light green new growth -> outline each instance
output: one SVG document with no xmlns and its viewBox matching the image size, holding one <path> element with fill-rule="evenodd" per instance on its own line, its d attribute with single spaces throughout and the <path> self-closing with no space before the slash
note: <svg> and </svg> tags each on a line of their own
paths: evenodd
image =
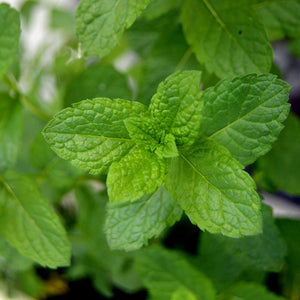
<svg viewBox="0 0 300 300">
<path fill-rule="evenodd" d="M 257 75 L 253 74 L 222 81 L 215 86 L 205 90 L 203 97 L 204 101 L 202 133 L 210 138 L 215 140 L 227 148 L 235 158 L 245 166 L 254 162 L 257 158 L 270 150 L 273 142 L 275 141 L 283 127 L 282 123 L 286 118 L 289 112 L 289 106 L 288 101 L 290 85 L 270 74 Z"/>
<path fill-rule="evenodd" d="M 20 24 L 19 14 L 16 10 L 12 8 L 7 4 L 1 3 L 0 6 L 0 66 L 0 78 L 6 73 L 14 58 L 16 54 L 18 49 L 20 33 L 21 33 Z"/>
<path fill-rule="evenodd" d="M 177 145 L 191 145 L 199 134 L 199 130 L 201 118 L 201 113 L 202 103 L 200 87 L 201 75 L 201 71 L 186 71 L 175 73 L 166 78 L 158 87 L 157 92 L 152 98 L 149 110 L 154 120 L 158 123 L 161 128 L 174 135 Z"/>
<path fill-rule="evenodd" d="M 246 7 L 242 1 L 222 0 L 185 0 L 183 6 L 181 20 L 187 41 L 198 58 L 199 62 L 204 63 L 209 72 L 213 72 L 221 78 L 225 78 L 254 72 L 257 73 L 269 72 L 272 61 L 272 49 L 269 43 L 263 26 L 256 15 L 250 4 Z"/>
<path fill-rule="evenodd" d="M 119 205 L 109 205 L 107 211 L 106 223 L 105 225 L 108 242 L 112 250 L 113 249 L 136 250 L 148 243 L 148 240 L 153 237 L 157 237 L 164 229 L 172 225 L 181 218 L 182 210 L 178 203 L 174 202 L 163 186 L 152 194 L 143 197 L 137 201 L 124 203 Z"/>
<path fill-rule="evenodd" d="M 81 43 L 85 54 L 91 56 L 104 56 L 110 52 L 118 43 L 125 29 L 131 26 L 137 17 L 138 17 L 151 1 L 152 0 L 104 0 L 100 1 L 96 0 L 82 0 L 78 6 L 76 13 L 76 30 L 78 38 Z"/>
<path fill-rule="evenodd" d="M 137 145 L 157 154 L 159 157 L 164 158 L 178 156 L 178 153 L 175 141 L 175 137 L 171 134 L 166 134 L 164 129 L 162 131 L 160 124 L 151 118 L 145 117 L 141 117 L 139 118 L 131 118 L 124 121 L 130 136 Z"/>
<path fill-rule="evenodd" d="M 1 179 L 0 186 L 0 206 L 1 210 L 0 225 L 0 231 L 10 244 L 16 248 L 25 256 L 32 259 L 44 266 L 55 268 L 59 266 L 66 266 L 70 264 L 71 249 L 70 244 L 65 231 L 58 217 L 45 199 L 40 194 L 37 188 L 27 177 L 14 174 L 10 174 Z"/>
<path fill-rule="evenodd" d="M 168 176 L 166 182 L 166 186 L 174 200 L 179 202 L 181 206 L 192 222 L 198 225 L 200 229 L 233 237 L 240 237 L 244 235 L 252 235 L 261 233 L 262 229 L 262 219 L 260 210 L 261 202 L 259 195 L 255 192 L 255 183 L 247 173 L 242 170 L 242 166 L 233 158 L 227 150 L 215 142 L 207 140 L 203 140 L 195 144 L 190 152 L 181 153 L 179 157 L 172 160 Z"/>
<path fill-rule="evenodd" d="M 157 188 L 161 186 L 165 178 L 166 172 L 166 162 L 155 154 L 140 148 L 136 148 L 125 156 L 118 162 L 113 163 L 110 167 L 107 178 L 108 195 L 111 203 L 115 204 L 124 202 L 137 200 L 147 194 L 153 193 Z"/>
<path fill-rule="evenodd" d="M 215 299 L 215 292 L 213 286 L 208 278 L 187 262 L 180 254 L 158 247 L 148 247 L 138 253 L 136 267 L 145 285 L 149 290 L 154 299 L 159 300 L 164 300 L 168 299 L 172 300 L 173 295 L 180 289 L 200 300 L 211 300 Z"/>
</svg>

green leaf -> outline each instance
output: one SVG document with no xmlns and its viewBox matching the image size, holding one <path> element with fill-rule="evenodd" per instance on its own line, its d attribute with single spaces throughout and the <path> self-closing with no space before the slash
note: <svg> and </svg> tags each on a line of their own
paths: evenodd
<svg viewBox="0 0 300 300">
<path fill-rule="evenodd" d="M 276 222 L 280 230 L 280 231 L 286 242 L 288 247 L 288 254 L 286 258 L 286 262 L 285 267 L 281 275 L 281 281 L 283 285 L 283 294 L 289 299 L 295 299 L 299 298 L 300 294 L 300 288 L 299 284 L 300 276 L 300 259 L 299 255 L 300 251 L 300 234 L 299 236 L 300 228 L 300 220 L 284 219 L 277 219 Z"/>
<path fill-rule="evenodd" d="M 23 118 L 22 107 L 20 103 L 16 100 L 11 98 L 8 94 L 4 94 L 0 93 L 0 171 L 10 168 L 15 164 L 17 158 L 21 137 L 23 126 Z"/>
<path fill-rule="evenodd" d="M 118 72 L 113 67 L 96 64 L 89 67 L 85 69 L 74 77 L 66 86 L 66 93 L 64 98 L 65 106 L 68 106 L 74 103 L 83 99 L 92 99 L 98 97 L 100 97 L 130 99 L 132 98 L 132 93 L 127 83 L 126 77 Z"/>
<path fill-rule="evenodd" d="M 145 285 L 149 290 L 154 299 L 159 300 L 172 300 L 173 295 L 179 289 L 183 289 L 194 296 L 196 299 L 203 300 L 211 300 L 215 299 L 215 291 L 210 281 L 200 272 L 191 265 L 180 255 L 174 252 L 158 247 L 153 247 L 153 246 L 144 249 L 138 253 L 137 258 L 136 267 Z"/>
<path fill-rule="evenodd" d="M 127 130 L 123 121 L 128 118 L 139 116 L 146 112 L 146 107 L 140 103 L 120 99 L 112 100 L 105 98 L 98 98 L 91 100 L 86 100 L 76 103 L 71 108 L 67 108 L 58 113 L 47 125 L 43 131 L 43 135 L 54 151 L 61 157 L 68 160 L 77 167 L 88 170 L 93 174 L 106 173 L 109 167 L 113 162 L 118 161 L 132 149 L 134 145 L 129 136 Z"/>
<path fill-rule="evenodd" d="M 72 11 L 64 9 L 53 8 L 50 12 L 50 20 L 49 24 L 51 28 L 59 30 L 64 30 L 64 31 L 72 33 L 74 29 L 75 25 L 75 20 Z"/>
<path fill-rule="evenodd" d="M 181 0 L 152 0 L 149 5 L 146 9 L 143 15 L 148 19 L 152 19 L 157 18 L 167 13 L 168 11 L 177 7 L 180 5 Z"/>
<path fill-rule="evenodd" d="M 115 162 L 110 166 L 107 178 L 107 185 L 109 198 L 111 203 L 114 204 L 137 200 L 147 194 L 153 193 L 157 188 L 161 186 L 165 178 L 166 170 L 166 163 L 155 154 L 139 148 L 135 148 L 135 149 L 122 158 L 119 162 Z"/>
<path fill-rule="evenodd" d="M 290 114 L 285 123 L 285 127 L 269 153 L 258 160 L 256 174 L 268 180 L 276 190 L 283 190 L 291 194 L 300 195 L 300 185 L 299 187 L 300 177 L 300 122 L 297 116 Z"/>
<path fill-rule="evenodd" d="M 261 73 L 270 71 L 272 60 L 272 49 L 269 43 L 263 26 L 260 22 L 253 9 L 249 6 L 244 6 L 243 1 L 219 0 L 185 0 L 182 11 L 181 19 L 186 38 L 196 56 L 201 63 L 204 63 L 209 72 L 213 72 L 221 78 L 245 74 L 253 72 Z"/>
<path fill-rule="evenodd" d="M 26 177 L 14 174 L 10 174 L 1 180 L 0 193 L 1 219 L 0 217 L 0 231 L 9 243 L 16 248 L 25 256 L 34 260 L 44 266 L 55 268 L 59 266 L 67 266 L 70 262 L 70 245 L 65 231 L 58 217 L 45 199 L 43 199 L 35 185 Z"/>
<path fill-rule="evenodd" d="M 228 300 L 237 300 L 235 299 L 244 300 L 252 300 L 256 299 L 265 300 L 285 300 L 285 298 L 279 296 L 267 290 L 264 286 L 254 283 L 248 283 L 244 282 L 246 283 L 240 283 L 234 286 L 228 290 L 226 295 L 221 299 Z"/>
<path fill-rule="evenodd" d="M 191 145 L 199 134 L 200 120 L 199 112 L 202 107 L 200 85 L 201 75 L 201 71 L 185 71 L 172 74 L 159 85 L 156 94 L 151 98 L 150 110 L 151 114 L 154 119 L 161 127 L 175 136 L 177 145 Z"/>
<path fill-rule="evenodd" d="M 78 6 L 76 13 L 76 30 L 79 40 L 82 44 L 85 54 L 91 56 L 103 56 L 109 53 L 118 43 L 125 29 L 130 27 L 151 1 L 152 0 L 104 0 L 100 1 L 94 0 L 82 0 Z"/>
<path fill-rule="evenodd" d="M 205 232 L 201 237 L 200 248 L 200 261 L 201 269 L 218 285 L 222 285 L 231 278 L 236 279 L 241 272 L 248 269 L 253 269 L 272 272 L 279 272 L 283 265 L 287 250 L 285 243 L 280 235 L 279 231 L 275 225 L 272 215 L 272 211 L 270 207 L 263 205 L 263 233 L 255 236 L 251 236 L 235 239 L 219 235 L 213 235 Z"/>
<path fill-rule="evenodd" d="M 14 270 L 19 271 L 23 271 L 27 270 L 31 268 L 33 264 L 33 261 L 25 257 L 15 248 L 9 244 L 5 238 L 1 235 L 0 236 L 0 255 L 3 259 L 4 257 L 5 262 L 8 266 Z"/>
<path fill-rule="evenodd" d="M 82 277 L 85 278 L 88 276 L 92 278 L 94 286 L 102 293 L 108 296 L 112 296 L 112 289 L 113 285 L 123 289 L 127 291 L 134 292 L 141 287 L 141 283 L 136 273 L 133 269 L 133 257 L 134 253 L 128 253 L 117 251 L 111 251 L 108 246 L 104 232 L 105 211 L 105 207 L 108 200 L 106 194 L 97 192 L 88 185 L 77 185 L 75 192 L 78 208 L 77 229 L 76 233 L 73 237 L 73 252 L 74 262 L 71 267 L 73 272 L 77 279 Z"/>
<path fill-rule="evenodd" d="M 269 40 L 278 40 L 282 39 L 286 37 L 295 38 L 300 36 L 300 0 L 274 0 L 272 1 L 263 1 L 259 3 L 254 6 L 267 33 Z"/>
<path fill-rule="evenodd" d="M 180 154 L 180 157 L 172 159 L 171 165 L 166 182 L 166 186 L 171 195 L 174 200 L 179 202 L 181 206 L 192 222 L 198 225 L 201 230 L 206 230 L 212 233 L 220 233 L 227 236 L 236 237 L 261 233 L 262 229 L 262 221 L 260 209 L 261 203 L 259 196 L 255 190 L 255 183 L 247 173 L 242 170 L 242 166 L 235 160 L 225 148 L 210 140 L 204 140 L 194 145 L 192 149 L 188 152 Z"/>
<path fill-rule="evenodd" d="M 7 4 L 1 3 L 0 6 L 0 33 L 1 31 L 0 40 L 0 77 L 2 77 L 7 71 L 9 67 L 12 63 L 16 54 L 18 49 L 20 33 L 21 33 L 20 27 L 20 23 L 19 14 L 16 10 L 12 8 Z"/>
<path fill-rule="evenodd" d="M 127 251 L 137 249 L 148 243 L 148 240 L 153 237 L 157 237 L 164 229 L 172 225 L 181 218 L 182 211 L 179 205 L 173 201 L 169 194 L 163 186 L 150 195 L 144 196 L 140 200 L 116 205 L 109 205 L 107 209 L 107 213 L 105 229 L 110 248 L 115 249 L 123 249 Z"/>
<path fill-rule="evenodd" d="M 179 289 L 175 291 L 172 295 L 172 296 L 171 300 L 183 300 L 181 299 L 190 300 L 197 300 L 197 297 L 191 292 L 187 289 L 183 288 L 179 288 Z"/>
<path fill-rule="evenodd" d="M 171 134 L 166 134 L 165 131 L 160 128 L 160 124 L 156 122 L 152 118 L 144 117 L 140 117 L 138 118 L 130 118 L 124 121 L 130 136 L 137 145 L 157 154 L 160 158 L 167 157 L 171 157 L 178 156 L 178 153 L 175 141 L 175 137 Z"/>
<path fill-rule="evenodd" d="M 287 104 L 290 86 L 286 83 L 278 79 L 273 75 L 259 75 L 251 74 L 243 77 L 239 77 L 229 80 L 224 80 L 215 86 L 205 90 L 203 97 L 204 103 L 202 126 L 202 130 L 203 134 L 217 141 L 228 149 L 236 159 L 245 166 L 253 162 L 260 156 L 271 150 L 271 145 L 276 139 L 283 127 L 282 123 L 287 117 L 289 110 L 289 104 Z"/>
<path fill-rule="evenodd" d="M 149 117 L 139 117 L 126 119 L 124 122 L 127 129 L 130 137 L 139 147 L 143 147 L 153 152 L 158 146 L 162 137 L 163 133 L 162 129 L 161 129 L 159 124 Z"/>
<path fill-rule="evenodd" d="M 289 47 L 289 49 L 293 55 L 299 58 L 300 58 L 300 37 L 290 41 L 288 45 Z"/>
</svg>

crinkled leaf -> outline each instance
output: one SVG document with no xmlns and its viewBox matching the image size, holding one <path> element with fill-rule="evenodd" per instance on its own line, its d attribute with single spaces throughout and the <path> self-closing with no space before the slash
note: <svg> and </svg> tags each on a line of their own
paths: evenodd
<svg viewBox="0 0 300 300">
<path fill-rule="evenodd" d="M 13 166 L 17 158 L 22 131 L 23 125 L 23 118 L 22 107 L 20 103 L 16 100 L 11 98 L 8 94 L 0 94 L 0 170 L 2 171 L 8 168 Z"/>
<path fill-rule="evenodd" d="M 130 136 L 135 142 L 138 146 L 143 147 L 148 150 L 156 153 L 160 157 L 171 157 L 178 156 L 178 153 L 175 141 L 175 137 L 171 134 L 166 134 L 164 130 L 161 129 L 159 124 L 152 119 L 147 117 L 142 117 L 140 118 L 132 118 L 125 120 L 125 124 Z"/>
<path fill-rule="evenodd" d="M 158 247 L 148 247 L 138 253 L 136 265 L 137 270 L 141 277 L 145 285 L 149 290 L 154 299 L 159 300 L 173 300 L 172 298 L 175 292 L 179 289 L 183 289 L 194 296 L 196 299 L 207 300 L 211 300 L 215 299 L 215 292 L 210 280 L 186 261 L 180 254 Z"/>
<path fill-rule="evenodd" d="M 290 114 L 285 123 L 285 127 L 269 153 L 261 158 L 257 162 L 257 170 L 256 170 L 258 182 L 259 183 L 261 177 L 271 183 L 272 186 L 277 190 L 283 190 L 291 194 L 300 195 L 300 155 L 299 157 L 300 149 L 300 120 L 294 115 Z"/>
<path fill-rule="evenodd" d="M 279 40 L 289 36 L 291 38 L 300 36 L 300 0 L 274 0 L 272 1 L 263 1 L 259 3 L 254 6 L 260 18 L 260 20 L 263 24 L 270 40 Z"/>
<path fill-rule="evenodd" d="M 255 190 L 255 183 L 247 173 L 243 171 L 241 166 L 230 154 L 225 148 L 213 141 L 209 140 L 202 140 L 193 146 L 189 152 L 181 153 L 179 157 L 172 160 L 166 183 L 167 188 L 174 200 L 179 202 L 181 206 L 192 222 L 198 225 L 200 229 L 233 237 L 258 234 L 262 231 L 262 219 L 260 210 L 261 202 L 259 196 Z"/>
<path fill-rule="evenodd" d="M 236 279 L 241 272 L 250 268 L 264 271 L 275 272 L 279 272 L 283 266 L 284 258 L 287 254 L 286 245 L 274 223 L 271 208 L 267 206 L 263 205 L 263 233 L 255 236 L 244 237 L 237 239 L 227 237 L 220 235 L 216 235 L 205 233 L 201 236 L 200 249 L 200 256 L 201 268 L 218 286 L 223 285 L 231 279 Z"/>
<path fill-rule="evenodd" d="M 6 73 L 14 58 L 18 49 L 20 33 L 21 33 L 20 24 L 19 14 L 16 10 L 12 8 L 7 4 L 1 3 L 0 6 L 0 66 L 0 78 Z"/>
<path fill-rule="evenodd" d="M 104 0 L 100 1 L 96 0 L 82 0 L 78 6 L 76 14 L 76 30 L 79 40 L 82 44 L 85 53 L 90 56 L 103 56 L 109 53 L 118 43 L 125 29 L 131 26 L 137 17 L 138 17 L 151 1 L 152 0 Z"/>
<path fill-rule="evenodd" d="M 245 74 L 253 72 L 260 73 L 270 71 L 272 60 L 272 49 L 269 43 L 263 26 L 260 22 L 253 9 L 249 6 L 244 6 L 242 1 L 220 0 L 205 0 L 201 1 L 195 0 L 185 0 L 182 12 L 181 19 L 186 38 L 192 49 L 201 63 L 204 63 L 209 72 L 213 72 L 221 78 Z"/>
<path fill-rule="evenodd" d="M 239 77 L 229 80 L 224 80 L 215 86 L 205 90 L 203 97 L 204 101 L 202 127 L 202 132 L 207 136 L 217 141 L 224 146 L 229 149 L 233 156 L 245 166 L 253 162 L 260 156 L 264 154 L 271 149 L 271 145 L 276 139 L 283 127 L 282 123 L 287 117 L 289 110 L 289 104 L 287 104 L 290 86 L 286 83 L 278 79 L 273 75 L 259 75 L 251 74 L 243 77 Z"/>
<path fill-rule="evenodd" d="M 113 249 L 135 250 L 148 243 L 148 240 L 153 237 L 157 237 L 164 229 L 172 225 L 181 218 L 182 211 L 179 205 L 173 201 L 169 194 L 163 186 L 152 194 L 143 197 L 137 201 L 124 203 L 117 205 L 109 205 L 107 210 L 106 225 L 106 233 L 109 245 Z"/>
<path fill-rule="evenodd" d="M 145 117 L 130 118 L 124 121 L 130 137 L 138 146 L 142 146 L 151 151 L 155 150 L 159 144 L 163 134 L 162 130 L 160 127 L 160 125 L 150 118 L 145 116 Z"/>
<path fill-rule="evenodd" d="M 44 266 L 55 268 L 59 266 L 64 266 L 69 265 L 71 252 L 70 245 L 65 231 L 58 217 L 46 200 L 42 198 L 37 188 L 27 177 L 13 174 L 9 174 L 1 181 L 0 192 L 0 204 L 1 208 L 0 227 L 0 231 L 9 243 L 16 248 L 25 256 L 34 260 Z"/>
<path fill-rule="evenodd" d="M 122 158 L 119 162 L 115 162 L 110 166 L 107 178 L 107 185 L 109 198 L 111 203 L 115 204 L 124 202 L 137 200 L 147 194 L 153 193 L 157 188 L 161 186 L 165 178 L 166 168 L 166 162 L 155 154 L 140 148 L 135 148 L 135 149 Z"/>
<path fill-rule="evenodd" d="M 91 100 L 86 100 L 76 103 L 71 108 L 67 108 L 58 113 L 47 125 L 43 131 L 44 136 L 55 152 L 61 157 L 70 161 L 76 166 L 88 170 L 93 174 L 106 173 L 111 163 L 119 160 L 131 150 L 134 145 L 129 136 L 126 128 L 124 122 L 126 118 L 138 116 L 146 112 L 146 107 L 138 102 L 133 102 L 119 99 L 113 100 L 105 98 L 98 98 Z"/>
<path fill-rule="evenodd" d="M 199 112 L 202 106 L 200 86 L 201 75 L 201 71 L 185 71 L 172 74 L 160 84 L 155 95 L 151 98 L 150 110 L 151 114 L 156 122 L 164 129 L 174 135 L 178 145 L 189 145 L 193 143 L 198 134 L 200 123 L 200 116 Z"/>
</svg>

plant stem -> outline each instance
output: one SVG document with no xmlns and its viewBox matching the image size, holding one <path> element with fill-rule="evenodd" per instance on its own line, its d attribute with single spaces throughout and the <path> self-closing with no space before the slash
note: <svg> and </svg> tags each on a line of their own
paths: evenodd
<svg viewBox="0 0 300 300">
<path fill-rule="evenodd" d="M 15 78 L 12 74 L 8 74 L 3 77 L 3 82 L 7 84 L 9 88 L 10 88 L 18 95 L 19 95 L 20 102 L 26 107 L 33 113 L 43 120 L 48 121 L 51 119 L 51 116 L 42 111 L 42 110 L 33 104 L 20 90 L 18 86 L 18 84 Z"/>
<path fill-rule="evenodd" d="M 177 65 L 175 69 L 175 71 L 181 71 L 182 69 L 185 65 L 191 56 L 193 52 L 192 52 L 191 48 L 188 48 L 187 50 Z"/>
</svg>

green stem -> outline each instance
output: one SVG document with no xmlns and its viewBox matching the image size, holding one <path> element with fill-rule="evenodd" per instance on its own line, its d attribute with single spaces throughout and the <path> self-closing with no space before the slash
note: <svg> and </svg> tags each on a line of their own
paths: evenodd
<svg viewBox="0 0 300 300">
<path fill-rule="evenodd" d="M 192 51 L 190 47 L 185 53 L 177 65 L 175 69 L 175 71 L 181 71 L 191 56 L 193 52 Z"/>
<path fill-rule="evenodd" d="M 9 88 L 11 88 L 15 93 L 15 94 L 19 95 L 20 102 L 26 107 L 33 113 L 42 119 L 46 121 L 49 121 L 51 118 L 51 116 L 42 111 L 42 110 L 33 104 L 20 90 L 18 86 L 18 84 L 15 78 L 12 74 L 8 74 L 3 77 L 3 82 L 7 84 Z"/>
</svg>

